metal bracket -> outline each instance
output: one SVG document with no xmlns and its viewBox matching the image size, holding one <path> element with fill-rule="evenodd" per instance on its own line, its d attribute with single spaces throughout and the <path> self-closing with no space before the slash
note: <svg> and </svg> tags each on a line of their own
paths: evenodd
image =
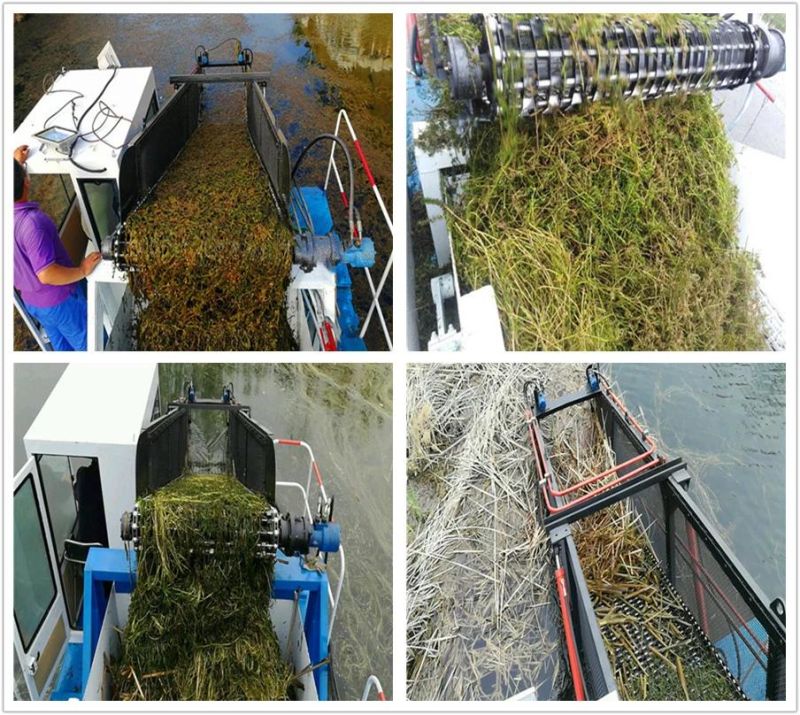
<svg viewBox="0 0 800 715">
<path fill-rule="evenodd" d="M 595 497 L 587 501 L 573 506 L 560 513 L 545 519 L 544 526 L 549 531 L 559 526 L 567 525 L 608 507 L 653 485 L 664 481 L 675 472 L 686 467 L 682 459 L 678 458 L 653 468 L 615 487 L 600 493 Z"/>
<path fill-rule="evenodd" d="M 565 524 L 556 526 L 549 530 L 550 543 L 554 545 L 560 541 L 570 536 L 571 532 L 569 524 Z"/>
<path fill-rule="evenodd" d="M 223 72 L 208 74 L 203 73 L 171 75 L 168 82 L 176 86 L 184 84 L 230 83 L 256 81 L 254 82 L 265 83 L 271 79 L 272 74 L 268 72 Z"/>
</svg>

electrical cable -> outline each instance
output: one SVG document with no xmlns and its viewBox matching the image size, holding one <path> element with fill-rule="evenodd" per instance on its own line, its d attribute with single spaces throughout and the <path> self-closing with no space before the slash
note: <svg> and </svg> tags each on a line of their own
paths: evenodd
<svg viewBox="0 0 800 715">
<path fill-rule="evenodd" d="M 84 94 L 77 90 L 67 89 L 62 89 L 54 90 L 51 89 L 45 94 L 70 93 L 74 95 L 44 120 L 43 129 L 47 129 L 49 126 L 49 122 L 64 110 L 67 106 L 72 105 L 73 109 L 73 125 L 75 122 L 75 116 L 74 112 L 76 100 L 84 98 Z"/>
<path fill-rule="evenodd" d="M 114 145 L 106 140 L 116 129 L 123 120 L 131 124 L 132 120 L 116 113 L 106 102 L 99 101 L 99 110 L 95 115 L 92 121 L 91 131 L 79 137 L 87 143 L 96 143 L 100 142 L 114 150 L 118 150 L 124 147 L 125 143 L 118 145 Z M 100 134 L 109 119 L 116 120 L 111 128 L 102 137 Z M 101 117 L 104 119 L 98 128 L 97 121 Z M 91 135 L 95 135 L 95 139 L 90 139 Z"/>
<path fill-rule="evenodd" d="M 194 54 L 195 55 L 193 59 L 196 61 L 198 57 L 198 50 L 200 50 L 207 55 L 213 52 L 229 42 L 236 42 L 235 49 L 236 56 L 242 49 L 241 39 L 235 37 L 229 37 L 207 50 L 204 45 L 200 44 L 195 47 Z"/>
<path fill-rule="evenodd" d="M 118 67 L 114 67 L 111 76 L 107 81 L 97 96 L 83 113 L 77 123 L 76 131 L 80 132 L 80 126 L 85 118 L 94 106 L 98 103 L 116 75 Z M 68 157 L 71 163 L 78 168 L 89 173 L 105 173 L 107 168 L 98 169 L 94 169 L 86 167 L 77 162 L 73 157 L 74 149 L 77 143 L 81 139 L 81 135 L 79 134 L 70 146 Z"/>
<path fill-rule="evenodd" d="M 237 37 L 229 37 L 219 43 L 213 47 L 207 50 L 207 52 L 212 52 L 218 49 L 228 42 L 235 42 L 237 47 L 237 54 L 241 47 L 241 40 Z"/>
</svg>

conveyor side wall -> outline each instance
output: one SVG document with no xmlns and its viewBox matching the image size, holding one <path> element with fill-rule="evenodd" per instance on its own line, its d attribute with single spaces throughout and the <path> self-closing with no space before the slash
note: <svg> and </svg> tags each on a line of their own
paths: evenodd
<svg viewBox="0 0 800 715">
<path fill-rule="evenodd" d="M 192 412 L 207 411 L 226 413 L 227 427 L 227 455 L 232 464 L 234 475 L 240 482 L 253 491 L 264 495 L 270 504 L 276 505 L 276 464 L 273 437 L 248 416 L 249 408 L 243 405 L 201 401 L 194 403 L 172 403 L 167 414 L 142 432 L 137 443 L 136 466 L 136 498 L 140 498 L 171 482 L 186 471 L 189 440 L 189 428 Z"/>
<path fill-rule="evenodd" d="M 631 498 L 632 506 L 641 519 L 661 568 L 689 610 L 710 643 L 719 654 L 747 697 L 754 700 L 785 700 L 785 625 L 759 587 L 688 493 L 690 474 L 683 470 L 661 483 L 643 490 Z M 642 440 L 623 419 L 607 399 L 599 399 L 597 403 L 600 419 L 618 464 L 647 449 Z"/>
<path fill-rule="evenodd" d="M 569 598 L 576 642 L 578 648 L 587 700 L 599 700 L 616 691 L 617 687 L 596 617 L 573 537 L 570 533 L 556 548 L 562 548 L 563 563 L 566 569 Z"/>
<path fill-rule="evenodd" d="M 179 408 L 170 412 L 141 432 L 137 445 L 136 454 L 136 499 L 144 496 L 167 484 L 182 474 L 185 468 L 188 442 L 189 419 L 187 410 Z"/>
<path fill-rule="evenodd" d="M 276 464 L 273 437 L 240 410 L 231 414 L 229 423 L 228 436 L 229 452 L 232 456 L 234 474 L 239 481 L 254 492 L 264 494 L 269 504 L 276 505 Z"/>
<path fill-rule="evenodd" d="M 251 140 L 269 178 L 271 188 L 280 209 L 284 216 L 288 215 L 290 183 L 290 162 L 288 144 L 283 133 L 278 126 L 274 114 L 266 100 L 262 89 L 256 81 L 247 82 L 247 125 Z"/>
<path fill-rule="evenodd" d="M 120 167 L 120 211 L 123 221 L 132 210 L 137 207 L 164 174 L 172 162 L 181 151 L 199 123 L 201 84 L 185 84 L 170 98 L 147 126 L 135 137 L 124 151 Z"/>
</svg>

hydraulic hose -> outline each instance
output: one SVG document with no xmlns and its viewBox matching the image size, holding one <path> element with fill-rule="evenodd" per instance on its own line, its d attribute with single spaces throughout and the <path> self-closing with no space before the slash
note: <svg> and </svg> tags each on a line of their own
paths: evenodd
<svg viewBox="0 0 800 715">
<path fill-rule="evenodd" d="M 314 138 L 303 148 L 292 169 L 291 176 L 292 181 L 294 182 L 295 176 L 301 163 L 311 148 L 316 144 L 323 141 L 329 141 L 338 145 L 343 151 L 347 161 L 349 182 L 349 198 L 347 207 L 348 213 L 348 221 L 350 241 L 355 236 L 354 231 L 355 227 L 353 202 L 354 200 L 354 176 L 352 160 L 350 154 L 346 145 L 341 138 L 333 134 L 326 133 L 318 135 Z"/>
<path fill-rule="evenodd" d="M 556 586 L 562 618 L 567 649 L 568 660 L 574 688 L 576 699 L 583 702 L 586 698 L 575 638 L 572 626 L 571 616 L 569 612 L 565 570 L 556 556 L 556 570 L 555 574 Z"/>
</svg>

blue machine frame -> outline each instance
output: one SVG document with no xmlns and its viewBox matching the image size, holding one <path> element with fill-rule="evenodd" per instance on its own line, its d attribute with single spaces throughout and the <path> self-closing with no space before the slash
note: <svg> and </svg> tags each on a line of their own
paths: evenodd
<svg viewBox="0 0 800 715">
<path fill-rule="evenodd" d="M 62 676 L 51 699 L 83 698 L 108 604 L 105 585 L 114 584 L 117 593 L 132 593 L 135 587 L 137 563 L 135 551 L 94 547 L 89 550 L 84 570 L 83 644 L 70 644 Z M 319 700 L 328 701 L 330 664 L 326 662 L 329 654 L 329 622 L 328 577 L 326 573 L 305 568 L 302 557 L 288 557 L 279 549 L 275 560 L 271 595 L 272 599 L 293 601 L 299 592 L 298 606 L 303 625 L 311 665 L 315 666 L 313 673 Z"/>
<path fill-rule="evenodd" d="M 348 265 L 358 268 L 371 267 L 374 263 L 374 245 L 371 238 L 363 237 L 359 249 L 354 247 L 343 252 L 343 257 L 333 268 L 336 278 L 337 305 L 341 330 L 338 346 L 339 351 L 366 351 L 365 341 L 359 335 L 360 321 L 352 301 L 352 283 Z M 333 234 L 337 241 L 342 241 L 334 229 L 334 224 L 326 194 L 322 188 L 315 186 L 305 186 L 292 189 L 290 199 L 290 213 L 299 231 L 309 230 L 316 235 Z M 304 212 L 299 207 L 305 205 L 312 225 L 308 227 Z"/>
</svg>

